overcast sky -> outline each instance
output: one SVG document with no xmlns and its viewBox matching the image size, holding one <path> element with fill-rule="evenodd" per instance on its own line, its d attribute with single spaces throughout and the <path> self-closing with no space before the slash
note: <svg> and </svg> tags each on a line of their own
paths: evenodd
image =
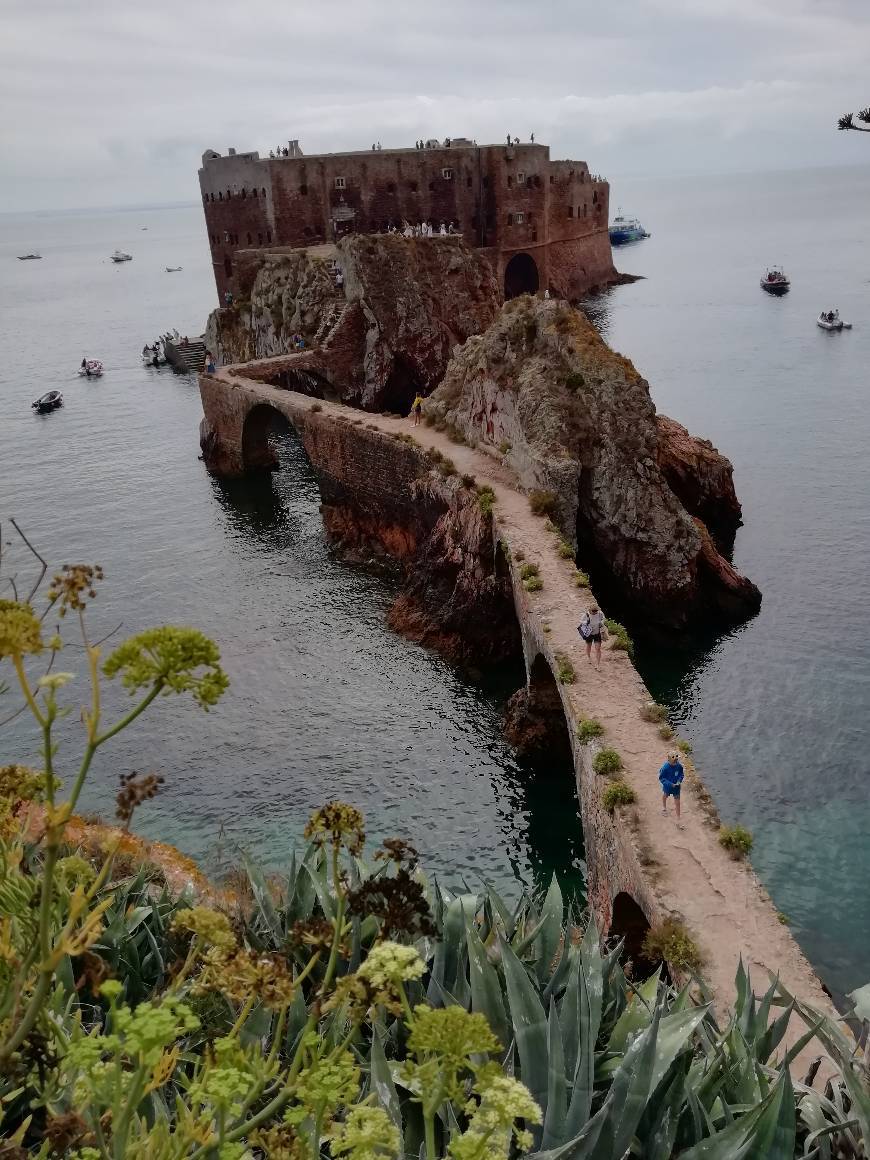
<svg viewBox="0 0 870 1160">
<path fill-rule="evenodd" d="M 297 136 L 305 152 L 411 145 L 417 137 L 465 136 L 499 142 L 507 133 L 551 144 L 551 156 L 586 159 L 593 171 L 615 176 L 870 163 L 870 138 L 834 130 L 840 113 L 870 104 L 870 1 L 858 0 L 443 0 L 438 4 L 374 0 L 236 0 L 0 0 L 0 211 L 190 201 L 198 196 L 196 172 L 204 149 L 260 149 Z"/>
</svg>

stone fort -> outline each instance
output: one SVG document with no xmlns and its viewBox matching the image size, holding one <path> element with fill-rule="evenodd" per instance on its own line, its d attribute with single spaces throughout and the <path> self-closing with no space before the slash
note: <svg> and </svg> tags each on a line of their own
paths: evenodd
<svg viewBox="0 0 870 1160">
<path fill-rule="evenodd" d="M 348 233 L 374 233 L 427 221 L 437 230 L 452 223 L 468 243 L 486 253 L 506 298 L 541 289 L 572 301 L 615 278 L 608 232 L 609 185 L 579 160 L 551 160 L 549 146 L 536 143 L 481 145 L 461 137 L 442 142 L 430 141 L 422 148 L 381 149 L 305 156 L 294 140 L 280 156 L 261 157 L 258 152 L 204 152 L 199 176 L 217 291 L 222 302 L 227 291 L 239 296 L 254 252 L 332 244 Z"/>
</svg>

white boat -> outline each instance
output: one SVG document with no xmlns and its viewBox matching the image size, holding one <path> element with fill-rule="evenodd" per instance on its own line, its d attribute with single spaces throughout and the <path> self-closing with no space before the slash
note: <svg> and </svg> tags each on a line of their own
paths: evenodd
<svg viewBox="0 0 870 1160">
<path fill-rule="evenodd" d="M 833 311 L 822 311 L 817 319 L 817 324 L 819 327 L 829 331 L 839 331 L 852 328 L 852 324 L 844 322 L 840 318 L 838 309 Z"/>
<path fill-rule="evenodd" d="M 94 378 L 102 377 L 103 372 L 103 365 L 100 360 L 92 359 L 83 359 L 77 374 L 81 377 Z"/>
<path fill-rule="evenodd" d="M 166 272 L 178 272 L 182 271 L 183 267 L 166 267 Z"/>
<path fill-rule="evenodd" d="M 118 250 L 116 250 L 111 256 L 111 260 L 116 263 L 126 262 L 132 260 L 132 255 Z"/>
<path fill-rule="evenodd" d="M 18 255 L 18 260 L 41 260 L 42 255 L 37 253 L 30 253 L 23 255 Z"/>
<path fill-rule="evenodd" d="M 157 367 L 165 365 L 167 360 L 160 344 L 156 343 L 150 346 L 146 344 L 143 348 L 142 353 L 143 364 L 150 366 Z"/>
</svg>

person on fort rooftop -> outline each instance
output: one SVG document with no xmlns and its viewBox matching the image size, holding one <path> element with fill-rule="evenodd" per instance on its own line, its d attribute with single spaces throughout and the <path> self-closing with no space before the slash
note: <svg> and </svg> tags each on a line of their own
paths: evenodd
<svg viewBox="0 0 870 1160">
<path fill-rule="evenodd" d="M 684 771 L 677 752 L 671 752 L 659 772 L 659 779 L 662 789 L 662 814 L 667 815 L 667 802 L 669 795 L 674 798 L 676 817 L 680 819 L 680 790 L 684 777 Z"/>
</svg>

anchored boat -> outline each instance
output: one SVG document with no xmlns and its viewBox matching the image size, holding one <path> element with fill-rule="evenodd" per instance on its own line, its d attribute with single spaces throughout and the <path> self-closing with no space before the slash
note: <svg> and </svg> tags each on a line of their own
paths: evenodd
<svg viewBox="0 0 870 1160">
<path fill-rule="evenodd" d="M 780 296 L 788 292 L 790 288 L 790 281 L 782 269 L 777 267 L 770 267 L 760 281 L 761 288 L 772 295 Z"/>
<path fill-rule="evenodd" d="M 627 218 L 620 213 L 614 220 L 609 229 L 609 236 L 611 243 L 617 245 L 624 244 L 649 237 L 650 235 L 636 218 Z"/>
<path fill-rule="evenodd" d="M 79 377 L 96 378 L 101 377 L 103 373 L 103 365 L 100 360 L 92 359 L 83 359 L 78 372 Z"/>
<path fill-rule="evenodd" d="M 18 260 L 41 260 L 42 255 L 37 253 L 31 253 L 23 255 L 18 255 Z"/>
<path fill-rule="evenodd" d="M 132 255 L 118 250 L 116 250 L 110 257 L 113 262 L 118 263 L 126 262 L 132 260 Z"/>
<path fill-rule="evenodd" d="M 839 331 L 852 328 L 852 324 L 844 322 L 840 318 L 838 310 L 822 311 L 817 319 L 817 324 L 819 327 L 829 331 Z"/>
<path fill-rule="evenodd" d="M 32 403 L 32 409 L 40 414 L 48 413 L 62 406 L 63 400 L 62 394 L 58 391 L 54 390 L 46 393 Z"/>
</svg>

